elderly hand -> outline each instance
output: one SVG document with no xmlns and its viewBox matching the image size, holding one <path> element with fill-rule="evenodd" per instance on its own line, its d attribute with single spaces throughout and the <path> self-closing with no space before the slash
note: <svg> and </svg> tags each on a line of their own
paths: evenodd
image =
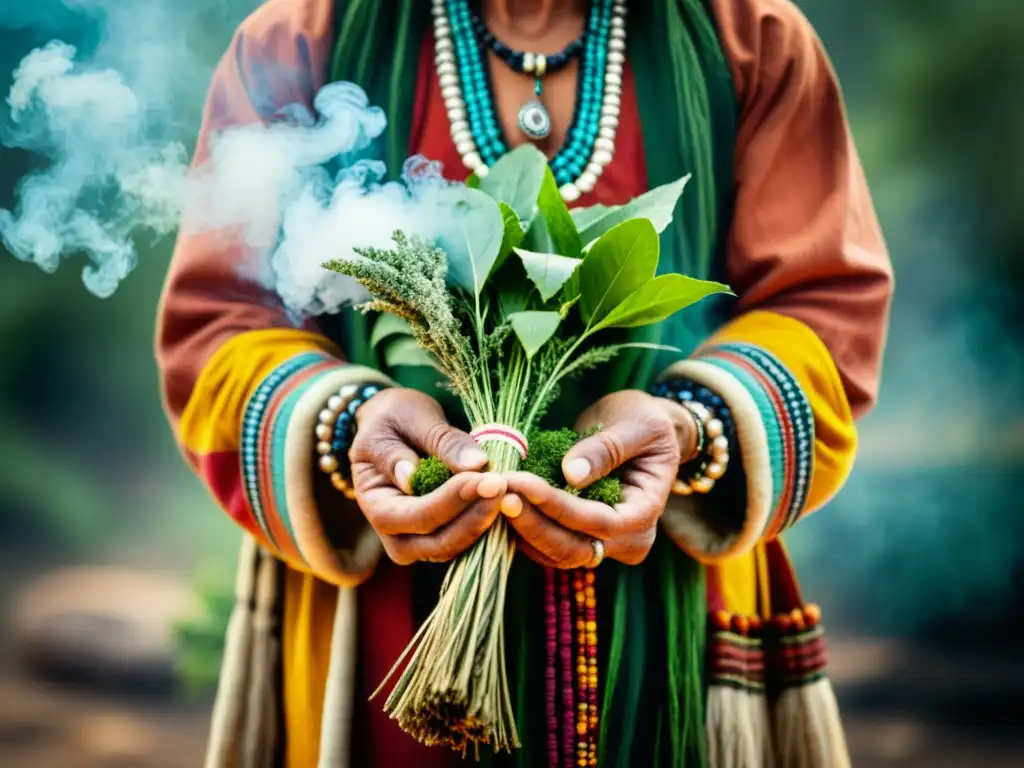
<svg viewBox="0 0 1024 768">
<path fill-rule="evenodd" d="M 470 547 L 495 522 L 507 481 L 497 473 L 481 472 L 488 459 L 469 435 L 448 424 L 441 407 L 433 398 L 412 389 L 385 389 L 372 397 L 356 411 L 357 430 L 349 453 L 357 502 L 370 524 L 378 534 L 389 557 L 401 566 L 419 561 L 444 562 L 452 559 Z M 456 474 L 441 487 L 422 497 L 411 496 L 410 479 L 422 454 L 437 456 Z"/>
<path fill-rule="evenodd" d="M 644 560 L 655 540 L 657 525 L 679 469 L 680 457 L 691 455 L 697 438 L 694 417 L 680 405 L 636 390 L 618 392 L 602 398 L 579 417 L 576 427 L 581 433 L 602 424 L 602 430 L 576 444 L 563 459 L 563 472 L 571 485 L 579 490 L 623 466 L 621 501 L 613 508 L 599 502 L 589 501 L 552 487 L 539 477 L 525 473 L 507 474 L 508 490 L 500 507 L 520 537 L 519 547 L 536 562 L 548 567 L 571 568 L 597 564 L 604 555 L 630 565 Z"/>
</svg>

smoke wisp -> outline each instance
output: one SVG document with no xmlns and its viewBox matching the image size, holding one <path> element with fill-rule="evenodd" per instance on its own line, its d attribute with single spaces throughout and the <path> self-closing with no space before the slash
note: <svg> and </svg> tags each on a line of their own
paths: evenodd
<svg viewBox="0 0 1024 768">
<path fill-rule="evenodd" d="M 86 287 L 99 297 L 110 296 L 137 263 L 133 235 L 146 229 L 156 236 L 166 235 L 176 227 L 186 165 L 186 149 L 180 142 L 162 144 L 147 139 L 143 112 L 132 90 L 114 70 L 83 71 L 76 67 L 74 47 L 56 41 L 28 55 L 16 71 L 8 102 L 11 112 L 11 127 L 4 135 L 4 144 L 33 152 L 49 161 L 48 167 L 29 173 L 19 184 L 16 210 L 0 210 L 0 237 L 13 255 L 53 273 L 67 255 L 83 254 L 89 263 L 82 274 Z"/>
</svg>

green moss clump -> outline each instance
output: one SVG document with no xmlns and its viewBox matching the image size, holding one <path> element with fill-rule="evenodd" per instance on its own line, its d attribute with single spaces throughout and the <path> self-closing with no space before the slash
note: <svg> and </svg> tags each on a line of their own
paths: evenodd
<svg viewBox="0 0 1024 768">
<path fill-rule="evenodd" d="M 529 453 L 520 470 L 539 476 L 551 485 L 587 499 L 601 502 L 613 506 L 621 500 L 621 480 L 618 472 L 597 481 L 580 492 L 569 486 L 562 471 L 562 461 L 570 449 L 581 439 L 598 431 L 599 426 L 582 436 L 570 429 L 536 431 L 529 437 Z M 428 457 L 421 460 L 419 466 L 410 479 L 413 492 L 416 496 L 426 495 L 440 486 L 452 477 L 452 472 L 437 457 Z"/>
<path fill-rule="evenodd" d="M 562 472 L 562 460 L 571 447 L 579 440 L 579 435 L 571 429 L 565 429 L 536 431 L 530 435 L 528 456 L 521 466 L 521 470 L 539 476 L 553 486 L 562 487 L 566 485 L 566 480 Z"/>
<path fill-rule="evenodd" d="M 451 478 L 453 473 L 441 460 L 435 457 L 428 457 L 421 460 L 417 469 L 409 479 L 414 496 L 423 496 L 438 488 Z"/>
<path fill-rule="evenodd" d="M 613 506 L 621 500 L 622 492 L 621 482 L 615 473 L 600 479 L 581 491 L 583 498 L 600 502 Z"/>
</svg>

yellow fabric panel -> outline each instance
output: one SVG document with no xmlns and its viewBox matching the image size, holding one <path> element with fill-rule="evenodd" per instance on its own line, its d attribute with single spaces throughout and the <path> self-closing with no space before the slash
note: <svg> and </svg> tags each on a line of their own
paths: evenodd
<svg viewBox="0 0 1024 768">
<path fill-rule="evenodd" d="M 278 366 L 293 356 L 306 352 L 320 351 L 337 356 L 339 351 L 322 335 L 295 329 L 268 329 L 241 333 L 222 345 L 206 364 L 197 380 L 188 403 L 182 413 L 179 426 L 179 439 L 187 450 L 199 455 L 239 449 L 241 424 L 246 404 L 260 382 Z"/>
<path fill-rule="evenodd" d="M 721 590 L 725 608 L 729 613 L 750 616 L 757 615 L 757 598 L 758 576 L 754 554 L 756 550 L 751 550 L 743 554 L 723 561 L 712 566 L 718 570 Z"/>
<path fill-rule="evenodd" d="M 857 436 L 849 403 L 836 366 L 830 353 L 816 333 L 800 321 L 784 315 L 767 311 L 753 311 L 739 316 L 714 335 L 709 344 L 727 342 L 752 344 L 770 351 L 787 367 L 803 388 L 814 414 L 815 432 L 815 446 L 812 476 L 805 515 L 823 506 L 844 484 L 852 468 L 857 446 Z"/>
<path fill-rule="evenodd" d="M 335 608 L 338 592 L 337 588 L 306 573 L 300 573 L 289 568 L 285 570 L 282 646 L 284 715 L 286 734 L 286 765 L 292 768 L 311 768 L 317 765 L 326 679 L 328 672 Z"/>
</svg>

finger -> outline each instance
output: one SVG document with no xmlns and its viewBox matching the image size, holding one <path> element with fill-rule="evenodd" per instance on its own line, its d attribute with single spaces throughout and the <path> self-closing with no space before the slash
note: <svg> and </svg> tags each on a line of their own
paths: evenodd
<svg viewBox="0 0 1024 768">
<path fill-rule="evenodd" d="M 521 537 L 516 536 L 515 543 L 517 551 L 521 553 L 539 565 L 546 568 L 557 568 L 558 564 L 553 561 L 538 550 Z"/>
<path fill-rule="evenodd" d="M 642 531 L 655 524 L 663 513 L 671 486 L 671 481 L 663 487 L 655 488 L 651 487 L 653 483 L 638 486 L 623 483 L 621 500 L 614 508 L 620 519 L 622 534 L 630 534 Z"/>
<path fill-rule="evenodd" d="M 606 558 L 613 559 L 628 565 L 636 565 L 642 562 L 650 552 L 656 539 L 657 531 L 657 525 L 652 525 L 649 529 L 630 534 L 626 534 L 606 543 Z"/>
<path fill-rule="evenodd" d="M 471 504 L 480 499 L 494 500 L 496 508 L 507 487 L 506 479 L 495 473 L 467 473 L 455 475 L 440 487 L 423 497 L 411 497 L 403 494 L 394 488 L 383 488 L 367 495 L 360 501 L 364 511 L 377 533 L 387 535 L 429 534 L 450 523 L 465 511 Z"/>
<path fill-rule="evenodd" d="M 613 537 L 622 530 L 622 521 L 616 510 L 600 502 L 584 499 L 553 487 L 540 477 L 526 472 L 505 473 L 510 494 L 516 494 L 539 509 L 547 518 L 565 528 L 592 538 L 608 539 Z"/>
<path fill-rule="evenodd" d="M 431 562 L 448 562 L 472 546 L 490 527 L 499 514 L 500 498 L 477 500 L 459 517 L 436 532 L 425 535 L 397 536 L 394 544 L 395 550 L 401 558 L 410 562 L 426 561 Z"/>
<path fill-rule="evenodd" d="M 671 448 L 664 436 L 669 433 L 667 429 L 660 429 L 648 419 L 639 419 L 617 422 L 574 445 L 564 457 L 562 465 L 563 473 L 570 484 L 577 488 L 584 488 L 633 458 L 658 447 L 657 442 L 666 442 L 666 448 Z"/>
<path fill-rule="evenodd" d="M 511 493 L 504 495 L 501 501 L 500 510 L 506 517 L 513 518 L 517 517 L 521 514 L 523 507 L 523 500 L 519 495 Z"/>
<path fill-rule="evenodd" d="M 489 463 L 486 455 L 468 434 L 448 424 L 443 415 L 429 410 L 416 410 L 402 415 L 402 419 L 394 423 L 395 430 L 414 446 L 420 449 L 427 455 L 436 456 L 454 472 L 482 470 Z"/>
<path fill-rule="evenodd" d="M 592 561 L 594 554 L 592 539 L 570 531 L 552 522 L 531 503 L 525 502 L 519 515 L 514 518 L 509 518 L 509 523 L 524 541 L 549 560 L 555 567 L 564 568 L 582 567 Z"/>
</svg>

